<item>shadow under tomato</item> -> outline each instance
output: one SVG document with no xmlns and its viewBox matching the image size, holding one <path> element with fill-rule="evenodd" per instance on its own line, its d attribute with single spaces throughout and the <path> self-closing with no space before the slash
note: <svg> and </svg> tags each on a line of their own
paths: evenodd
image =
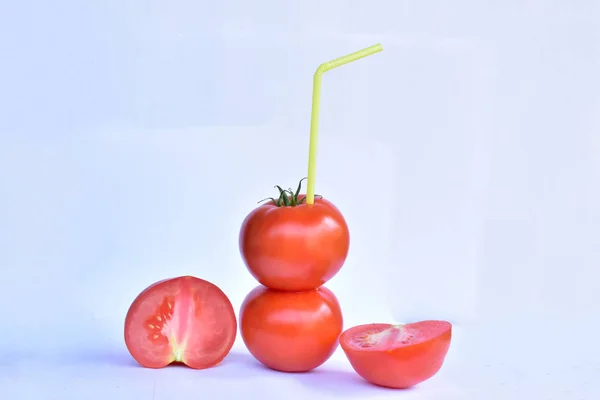
<svg viewBox="0 0 600 400">
<path fill-rule="evenodd" d="M 82 350 L 77 352 L 64 354 L 60 355 L 60 359 L 62 363 L 69 363 L 83 365 L 106 366 L 114 366 L 130 368 L 143 368 L 140 364 L 139 365 L 126 350 L 121 351 L 117 350 Z"/>
<path fill-rule="evenodd" d="M 165 367 L 157 370 L 180 370 L 184 371 L 205 373 L 217 378 L 221 376 L 230 378 L 232 375 L 237 377 L 252 376 L 263 373 L 267 368 L 263 366 L 250 355 L 239 351 L 233 350 L 218 364 L 212 367 L 200 370 L 191 368 L 180 362 L 174 362 Z M 69 353 L 63 353 L 57 356 L 63 364 L 69 364 L 120 367 L 126 368 L 145 369 L 151 371 L 157 369 L 145 368 L 136 362 L 126 349 L 121 350 L 115 349 L 96 349 L 92 350 L 82 349 L 78 351 Z"/>
<path fill-rule="evenodd" d="M 308 372 L 292 373 L 276 371 L 265 366 L 248 353 L 239 351 L 232 351 L 221 364 L 212 369 L 211 376 L 216 377 L 221 375 L 226 379 L 239 378 L 249 378 L 270 374 L 286 379 L 294 380 L 314 391 L 348 397 L 357 397 L 377 394 L 378 396 L 386 394 L 396 398 L 403 393 L 413 392 L 417 388 L 399 389 L 391 389 L 371 384 L 352 371 L 337 370 L 333 368 L 321 367 Z"/>
<path fill-rule="evenodd" d="M 312 371 L 300 374 L 294 374 L 297 381 L 303 385 L 307 386 L 314 390 L 324 393 L 329 393 L 345 397 L 358 397 L 379 394 L 377 395 L 387 394 L 391 397 L 397 397 L 399 394 L 415 390 L 415 388 L 403 389 L 402 390 L 386 388 L 371 384 L 363 379 L 354 372 L 338 370 L 327 368 L 319 368 Z"/>
<path fill-rule="evenodd" d="M 264 366 L 249 354 L 238 350 L 232 350 L 225 358 L 222 362 L 215 366 L 202 371 L 212 378 L 235 379 L 242 379 L 253 378 L 260 375 L 264 375 L 266 371 L 272 371 Z"/>
</svg>

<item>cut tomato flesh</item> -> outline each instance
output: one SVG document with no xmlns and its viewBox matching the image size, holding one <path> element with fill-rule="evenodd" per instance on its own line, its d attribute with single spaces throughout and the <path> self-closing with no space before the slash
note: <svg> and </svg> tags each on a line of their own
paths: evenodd
<svg viewBox="0 0 600 400">
<path fill-rule="evenodd" d="M 424 381 L 436 374 L 442 366 L 450 345 L 452 333 L 452 326 L 449 322 L 430 320 L 405 325 L 375 324 L 355 326 L 342 333 L 340 337 L 340 345 L 355 371 L 366 380 L 377 385 L 394 388 L 407 388 Z"/>
<path fill-rule="evenodd" d="M 190 276 L 161 281 L 147 288 L 135 299 L 127 315 L 125 325 L 125 342 L 132 356 L 143 366 L 153 368 L 163 367 L 173 362 L 180 362 L 197 369 L 208 368 L 220 362 L 230 350 L 235 340 L 237 327 L 234 309 L 225 294 L 215 284 Z"/>
<path fill-rule="evenodd" d="M 357 350 L 377 351 L 386 350 L 416 345 L 447 332 L 451 327 L 450 323 L 443 321 L 424 321 L 419 323 L 403 325 L 381 324 L 362 325 L 350 329 L 344 334 L 348 347 Z"/>
</svg>

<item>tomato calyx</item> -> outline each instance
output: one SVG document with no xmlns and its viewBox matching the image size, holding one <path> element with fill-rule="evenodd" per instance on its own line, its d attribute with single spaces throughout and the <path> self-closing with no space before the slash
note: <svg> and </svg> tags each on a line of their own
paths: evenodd
<svg viewBox="0 0 600 400">
<path fill-rule="evenodd" d="M 290 188 L 284 189 L 278 185 L 273 186 L 279 190 L 279 196 L 277 199 L 270 197 L 264 199 L 258 202 L 259 204 L 265 201 L 271 201 L 275 206 L 280 207 L 294 207 L 305 203 L 307 197 L 303 196 L 299 198 L 302 185 L 302 181 L 308 178 L 305 177 L 300 180 L 297 188 L 295 192 Z M 320 198 L 323 196 L 315 195 L 315 196 Z"/>
</svg>

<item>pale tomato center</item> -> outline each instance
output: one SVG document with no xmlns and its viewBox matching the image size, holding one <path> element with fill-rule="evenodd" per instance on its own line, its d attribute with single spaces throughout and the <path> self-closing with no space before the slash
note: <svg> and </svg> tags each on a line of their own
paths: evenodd
<svg viewBox="0 0 600 400">
<path fill-rule="evenodd" d="M 400 347 L 410 344 L 416 335 L 416 331 L 403 325 L 393 325 L 383 330 L 377 329 L 370 330 L 358 335 L 353 336 L 351 344 L 354 346 L 365 349 L 385 349 Z"/>
<path fill-rule="evenodd" d="M 180 362 L 184 362 L 183 356 L 186 349 L 188 328 L 190 321 L 194 315 L 194 305 L 189 296 L 165 296 L 153 315 L 145 320 L 145 325 L 149 341 L 155 344 L 162 345 L 169 345 L 171 349 L 174 361 Z"/>
</svg>

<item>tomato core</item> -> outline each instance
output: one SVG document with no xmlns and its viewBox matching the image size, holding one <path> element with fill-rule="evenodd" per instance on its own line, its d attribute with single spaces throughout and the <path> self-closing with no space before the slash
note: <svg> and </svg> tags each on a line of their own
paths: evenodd
<svg viewBox="0 0 600 400">
<path fill-rule="evenodd" d="M 358 334 L 352 337 L 349 344 L 354 347 L 366 349 L 392 348 L 404 345 L 411 344 L 418 332 L 413 329 L 404 327 L 406 325 L 393 325 L 388 328 L 383 329 L 372 329 Z"/>
</svg>

